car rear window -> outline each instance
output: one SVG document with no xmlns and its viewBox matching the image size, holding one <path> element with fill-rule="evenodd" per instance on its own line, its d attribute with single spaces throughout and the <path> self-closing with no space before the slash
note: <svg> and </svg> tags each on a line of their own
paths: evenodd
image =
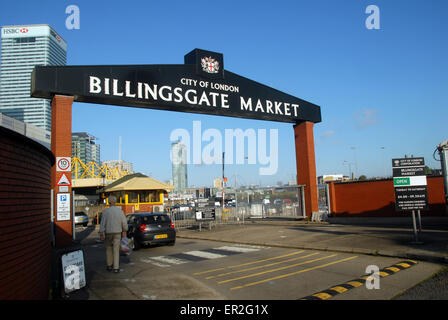
<svg viewBox="0 0 448 320">
<path fill-rule="evenodd" d="M 153 215 L 149 216 L 141 216 L 140 219 L 141 223 L 146 224 L 154 224 L 166 222 L 170 222 L 170 218 L 166 215 Z"/>
<path fill-rule="evenodd" d="M 83 212 L 77 212 L 76 211 L 75 216 L 84 216 L 87 215 Z"/>
</svg>

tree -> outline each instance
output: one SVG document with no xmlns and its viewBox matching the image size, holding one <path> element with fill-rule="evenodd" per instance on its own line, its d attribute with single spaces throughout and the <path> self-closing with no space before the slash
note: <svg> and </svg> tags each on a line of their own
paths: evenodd
<svg viewBox="0 0 448 320">
<path fill-rule="evenodd" d="M 367 179 L 367 177 L 365 175 L 361 175 L 358 180 L 362 181 L 366 181 Z"/>
</svg>

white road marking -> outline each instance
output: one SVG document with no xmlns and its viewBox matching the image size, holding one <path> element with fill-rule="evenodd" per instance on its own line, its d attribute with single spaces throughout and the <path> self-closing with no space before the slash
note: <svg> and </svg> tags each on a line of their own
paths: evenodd
<svg viewBox="0 0 448 320">
<path fill-rule="evenodd" d="M 249 247 L 230 246 L 229 246 L 221 246 L 223 247 L 214 248 L 216 249 L 229 251 L 238 252 L 250 252 L 259 251 L 260 249 Z"/>
<path fill-rule="evenodd" d="M 175 265 L 181 264 L 189 262 L 188 261 L 181 259 L 173 257 L 165 256 L 158 256 L 154 257 L 149 258 L 155 260 L 162 262 L 163 263 L 177 264 Z"/>
<path fill-rule="evenodd" d="M 191 261 L 174 257 L 168 256 L 157 256 L 153 257 L 144 258 L 140 259 L 141 262 L 148 263 L 161 267 L 169 267 L 173 265 L 178 265 L 186 263 Z M 261 249 L 265 249 L 270 247 L 247 245 L 242 245 L 236 244 L 232 246 L 222 246 L 214 249 L 232 252 L 244 253 L 258 251 Z M 221 258 L 229 256 L 227 255 L 221 254 L 198 250 L 183 252 L 183 254 L 194 256 L 207 259 L 214 259 Z"/>
<path fill-rule="evenodd" d="M 140 261 L 146 263 L 150 263 L 157 266 L 162 267 L 170 267 L 170 265 L 160 263 L 150 259 L 140 259 Z"/>
<path fill-rule="evenodd" d="M 271 247 L 265 246 L 254 245 L 240 244 L 234 244 L 234 246 L 241 247 L 253 248 L 260 249 L 268 249 Z"/>
<path fill-rule="evenodd" d="M 213 253 L 202 251 L 191 251 L 183 253 L 186 254 L 195 256 L 208 259 L 214 259 L 223 257 L 227 257 L 225 255 L 217 254 L 218 253 Z"/>
</svg>

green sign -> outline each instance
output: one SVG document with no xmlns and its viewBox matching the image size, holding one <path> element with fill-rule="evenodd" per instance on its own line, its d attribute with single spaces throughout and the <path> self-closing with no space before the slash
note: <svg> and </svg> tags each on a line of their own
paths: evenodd
<svg viewBox="0 0 448 320">
<path fill-rule="evenodd" d="M 401 178 L 394 178 L 394 187 L 397 186 L 409 186 L 410 184 L 410 178 L 406 177 L 407 178 L 403 178 L 399 177 Z"/>
</svg>

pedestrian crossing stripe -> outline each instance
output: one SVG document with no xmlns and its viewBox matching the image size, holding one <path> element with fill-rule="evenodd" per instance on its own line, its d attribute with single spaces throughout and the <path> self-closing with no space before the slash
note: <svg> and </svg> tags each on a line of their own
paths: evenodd
<svg viewBox="0 0 448 320">
<path fill-rule="evenodd" d="M 362 277 L 347 282 L 330 288 L 330 289 L 319 292 L 305 297 L 299 300 L 326 300 L 331 298 L 336 295 L 349 291 L 351 289 L 362 286 L 372 275 L 363 275 Z M 388 276 L 405 269 L 409 268 L 419 262 L 412 260 L 406 260 L 382 269 L 379 272 L 380 279 L 381 278 Z"/>
<path fill-rule="evenodd" d="M 148 257 L 140 259 L 141 262 L 148 263 L 161 267 L 169 267 L 173 265 L 178 265 L 190 262 L 194 262 L 214 259 L 221 258 L 237 254 L 254 252 L 269 247 L 255 246 L 247 245 L 249 246 L 236 245 L 234 246 L 223 246 L 211 249 L 196 250 L 163 256 Z"/>
<path fill-rule="evenodd" d="M 232 251 L 237 252 L 251 252 L 258 251 L 261 249 L 251 247 L 247 247 L 231 246 L 223 246 L 216 249 Z"/>
<path fill-rule="evenodd" d="M 164 263 L 175 264 L 176 265 L 186 263 L 187 261 L 178 258 L 166 256 L 157 256 L 155 257 L 151 257 L 152 260 L 160 261 L 160 262 Z"/>
<path fill-rule="evenodd" d="M 196 250 L 198 251 L 193 251 L 185 252 L 184 254 L 196 256 L 207 259 L 213 259 L 225 257 L 225 255 L 219 254 L 204 251 Z"/>
</svg>

